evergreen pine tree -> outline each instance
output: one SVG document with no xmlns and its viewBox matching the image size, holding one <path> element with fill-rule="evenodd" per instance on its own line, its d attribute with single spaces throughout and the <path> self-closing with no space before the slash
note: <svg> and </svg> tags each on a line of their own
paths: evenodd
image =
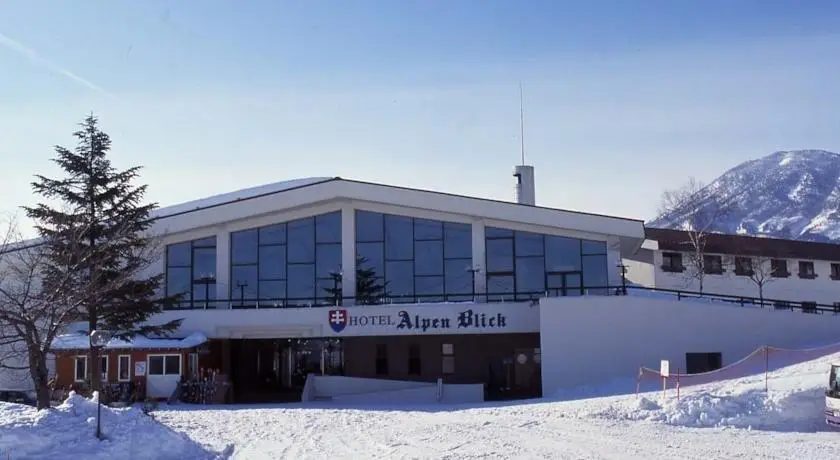
<svg viewBox="0 0 840 460">
<path fill-rule="evenodd" d="M 356 304 L 365 305 L 369 305 L 381 303 L 384 297 L 388 296 L 387 289 L 387 283 L 381 283 L 374 268 L 364 268 L 367 262 L 366 258 L 357 255 L 356 260 L 356 294 L 355 296 Z M 334 288 L 324 288 L 333 300 L 334 305 L 340 304 L 339 300 L 342 298 L 342 287 L 339 285 Z M 341 276 L 336 274 L 335 276 Z"/>
<path fill-rule="evenodd" d="M 72 262 L 81 267 L 79 284 L 89 291 L 76 319 L 87 320 L 90 330 L 106 330 L 121 338 L 130 338 L 135 335 L 165 335 L 179 328 L 180 319 L 159 325 L 144 325 L 152 316 L 161 311 L 165 301 L 159 295 L 163 274 L 149 276 L 143 273 L 154 261 L 154 242 L 148 231 L 152 223 L 151 213 L 156 207 L 155 203 L 143 204 L 143 198 L 148 186 L 131 184 L 139 176 L 140 166 L 120 171 L 115 169 L 107 156 L 111 147 L 110 137 L 99 128 L 97 118 L 91 114 L 80 124 L 81 128 L 74 135 L 79 143 L 74 150 L 55 145 L 56 156 L 53 160 L 67 173 L 63 179 L 52 179 L 38 174 L 32 184 L 34 192 L 46 200 L 56 201 L 55 205 L 44 203 L 24 208 L 44 242 L 46 257 L 54 267 L 68 266 L 73 254 L 85 254 L 85 260 Z M 91 348 L 87 367 L 92 389 L 99 390 L 99 381 L 100 363 L 97 351 Z M 73 245 L 85 245 L 81 252 Z M 49 270 L 44 280 L 49 283 Z"/>
</svg>

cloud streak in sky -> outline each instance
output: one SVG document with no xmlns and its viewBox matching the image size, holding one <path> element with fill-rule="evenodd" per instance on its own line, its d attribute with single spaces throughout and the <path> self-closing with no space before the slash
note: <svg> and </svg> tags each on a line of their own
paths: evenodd
<svg viewBox="0 0 840 460">
<path fill-rule="evenodd" d="M 42 67 L 50 71 L 70 79 L 90 89 L 102 93 L 112 98 L 116 98 L 105 89 L 86 79 L 46 59 L 40 55 L 34 50 L 0 32 L 0 45 L 26 58 L 33 63 Z"/>
</svg>

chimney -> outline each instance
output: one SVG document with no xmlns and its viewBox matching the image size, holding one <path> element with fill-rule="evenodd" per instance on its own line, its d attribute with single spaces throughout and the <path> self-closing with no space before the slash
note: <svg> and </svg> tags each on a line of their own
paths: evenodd
<svg viewBox="0 0 840 460">
<path fill-rule="evenodd" d="M 516 165 L 513 176 L 517 178 L 516 191 L 516 199 L 517 203 L 531 206 L 535 206 L 535 183 L 534 166 L 524 165 Z"/>
</svg>

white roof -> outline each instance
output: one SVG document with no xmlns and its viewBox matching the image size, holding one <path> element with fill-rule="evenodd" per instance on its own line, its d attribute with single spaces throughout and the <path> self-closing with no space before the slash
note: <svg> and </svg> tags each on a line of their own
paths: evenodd
<svg viewBox="0 0 840 460">
<path fill-rule="evenodd" d="M 196 332 L 182 339 L 172 338 L 150 338 L 142 336 L 137 336 L 128 341 L 114 338 L 106 345 L 105 349 L 186 349 L 198 346 L 208 341 L 208 339 L 203 333 Z M 76 334 L 66 334 L 56 337 L 52 345 L 52 350 L 70 350 L 89 349 L 89 335 L 78 333 Z"/>
<path fill-rule="evenodd" d="M 252 187 L 177 204 L 156 209 L 151 213 L 151 217 L 156 218 L 160 218 L 182 213 L 206 208 L 280 192 L 291 189 L 315 184 L 335 179 L 331 177 L 311 177 L 283 181 Z"/>
</svg>

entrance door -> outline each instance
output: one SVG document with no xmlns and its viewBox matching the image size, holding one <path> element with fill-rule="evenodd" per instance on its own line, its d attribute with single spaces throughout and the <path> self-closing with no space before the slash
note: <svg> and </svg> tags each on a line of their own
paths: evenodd
<svg viewBox="0 0 840 460">
<path fill-rule="evenodd" d="M 578 271 L 570 272 L 546 272 L 546 281 L 547 291 L 549 296 L 578 296 L 583 295 L 582 277 L 582 273 Z"/>
</svg>

